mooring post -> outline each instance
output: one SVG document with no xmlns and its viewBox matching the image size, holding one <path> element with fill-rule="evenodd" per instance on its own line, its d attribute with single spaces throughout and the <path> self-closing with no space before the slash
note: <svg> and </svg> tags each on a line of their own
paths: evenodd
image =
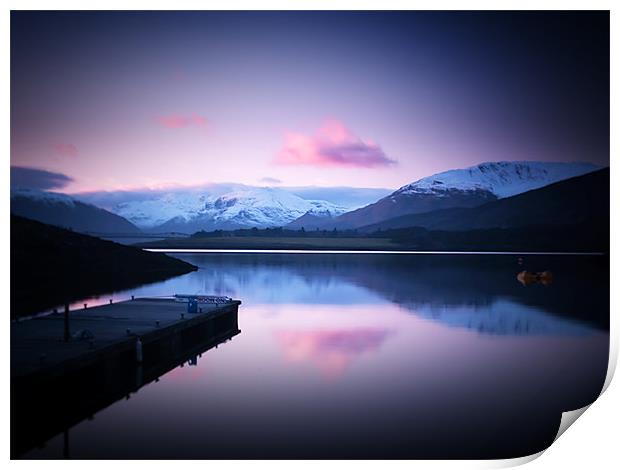
<svg viewBox="0 0 620 470">
<path fill-rule="evenodd" d="M 139 337 L 137 337 L 135 345 L 136 353 L 136 363 L 141 364 L 143 360 L 142 342 L 141 341 Z"/>
<path fill-rule="evenodd" d="M 64 341 L 67 342 L 70 340 L 70 336 L 69 315 L 69 304 L 65 302 L 64 311 Z"/>
</svg>

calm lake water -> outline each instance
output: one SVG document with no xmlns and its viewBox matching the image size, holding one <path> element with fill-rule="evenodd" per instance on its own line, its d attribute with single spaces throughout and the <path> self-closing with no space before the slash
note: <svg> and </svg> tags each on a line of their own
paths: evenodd
<svg viewBox="0 0 620 470">
<path fill-rule="evenodd" d="M 76 302 L 105 303 L 111 298 L 197 293 L 226 295 L 243 301 L 238 313 L 241 333 L 198 358 L 197 363 L 179 365 L 165 375 L 24 455 L 28 458 L 61 458 L 67 451 L 72 458 L 508 458 L 539 452 L 551 443 L 557 431 L 562 411 L 584 407 L 598 396 L 606 374 L 608 354 L 609 283 L 606 257 L 525 257 L 521 266 L 514 255 L 501 256 L 268 254 L 175 254 L 201 268 L 197 272 L 108 296 Z M 522 285 L 516 278 L 521 270 L 553 270 L 553 283 Z"/>
</svg>

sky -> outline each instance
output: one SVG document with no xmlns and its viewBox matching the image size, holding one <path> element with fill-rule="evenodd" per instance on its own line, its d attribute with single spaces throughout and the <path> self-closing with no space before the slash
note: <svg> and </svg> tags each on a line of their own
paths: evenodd
<svg viewBox="0 0 620 470">
<path fill-rule="evenodd" d="M 396 188 L 433 173 L 494 160 L 580 161 L 609 165 L 609 16 L 607 12 L 504 12 L 11 12 L 11 172 L 35 187 L 69 193 L 173 188 L 220 183 L 236 183 L 259 186 Z"/>
</svg>

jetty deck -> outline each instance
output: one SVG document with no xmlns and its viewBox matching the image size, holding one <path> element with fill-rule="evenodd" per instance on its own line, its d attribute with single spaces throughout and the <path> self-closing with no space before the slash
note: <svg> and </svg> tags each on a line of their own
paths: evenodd
<svg viewBox="0 0 620 470">
<path fill-rule="evenodd" d="M 186 304 L 172 299 L 159 299 L 140 298 L 136 299 L 69 312 L 70 333 L 73 337 L 68 341 L 64 341 L 64 312 L 55 313 L 45 316 L 11 324 L 11 378 L 22 377 L 40 371 L 49 370 L 65 362 L 86 362 L 92 356 L 96 356 L 106 349 L 125 346 L 134 349 L 137 336 L 144 344 L 161 337 L 177 333 L 233 308 L 237 308 L 240 302 L 236 301 L 226 304 L 201 304 L 202 312 L 197 314 L 187 313 Z"/>
<path fill-rule="evenodd" d="M 199 313 L 188 313 L 187 303 L 168 299 L 137 299 L 73 311 L 69 313 L 70 339 L 65 341 L 65 323 L 64 312 L 11 323 L 11 454 L 16 457 L 36 445 L 41 445 L 48 439 L 122 398 L 130 395 L 175 367 L 187 361 L 194 363 L 200 355 L 239 334 L 238 321 L 238 300 L 217 304 L 201 303 Z M 137 353 L 138 338 L 140 342 L 141 358 Z"/>
</svg>

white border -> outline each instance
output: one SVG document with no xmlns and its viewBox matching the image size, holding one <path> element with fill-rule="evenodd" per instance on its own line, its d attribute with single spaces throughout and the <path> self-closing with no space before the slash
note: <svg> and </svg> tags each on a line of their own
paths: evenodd
<svg viewBox="0 0 620 470">
<path fill-rule="evenodd" d="M 255 9 L 286 10 L 322 9 L 326 10 L 347 9 L 360 10 L 441 9 L 474 10 L 478 9 L 529 10 L 561 9 L 568 10 L 611 10 L 611 51 L 618 51 L 618 30 L 619 22 L 611 1 L 591 1 L 509 0 L 500 2 L 482 1 L 458 1 L 410 2 L 399 0 L 374 1 L 368 0 L 276 0 L 254 1 L 250 0 L 204 1 L 177 0 L 173 2 L 160 0 L 143 1 L 129 0 L 118 0 L 82 2 L 73 0 L 49 1 L 9 0 L 1 23 L 4 43 L 1 50 L 3 67 L 3 83 L 5 111 L 2 115 L 3 140 L 6 160 L 1 175 L 5 196 L 0 203 L 5 222 L 9 220 L 9 191 L 10 93 L 9 65 L 10 61 L 10 9 L 59 9 L 176 10 L 180 9 L 203 10 Z M 579 420 L 580 424 L 571 428 L 540 457 L 530 464 L 531 468 L 542 465 L 566 469 L 581 468 L 585 466 L 606 468 L 618 463 L 617 436 L 620 401 L 620 387 L 613 383 Z M 429 468 L 484 468 L 520 465 L 538 456 L 502 461 L 355 461 L 321 462 L 320 465 L 335 468 L 351 468 L 387 466 L 394 468 L 409 468 L 413 465 Z M 611 180 L 612 215 L 611 220 L 612 250 L 611 257 L 611 341 L 610 370 L 615 369 L 618 353 L 618 323 L 617 319 L 618 293 L 617 286 L 619 258 L 614 244 L 619 232 L 614 210 L 619 200 L 618 178 L 612 163 Z M 618 60 L 611 55 L 611 155 L 617 154 L 618 116 L 618 99 L 614 81 L 618 76 Z M 2 390 L 2 402 L 5 407 L 5 417 L 9 412 L 9 322 L 7 317 L 3 344 L 4 356 L 2 376 L 6 382 Z M 288 469 L 292 462 L 280 461 L 239 462 L 221 461 L 215 464 L 224 470 L 242 465 L 260 469 Z M 78 461 L 64 462 L 60 461 L 44 462 L 12 461 L 11 465 L 30 467 L 44 465 L 55 467 L 84 465 Z M 10 275 L 9 264 L 5 262 L 2 276 L 4 295 L 5 313 L 8 317 Z M 9 459 L 9 422 L 6 418 L 0 442 L 7 460 Z M 165 468 L 169 466 L 169 461 L 132 461 L 119 464 Z M 10 257 L 8 229 L 1 232 L 5 260 Z M 181 461 L 174 464 L 197 468 L 206 465 L 201 461 Z M 296 460 L 295 467 L 313 468 L 318 462 Z M 111 462 L 91 461 L 88 466 L 107 468 Z M 611 378 L 609 373 L 606 388 Z"/>
</svg>

